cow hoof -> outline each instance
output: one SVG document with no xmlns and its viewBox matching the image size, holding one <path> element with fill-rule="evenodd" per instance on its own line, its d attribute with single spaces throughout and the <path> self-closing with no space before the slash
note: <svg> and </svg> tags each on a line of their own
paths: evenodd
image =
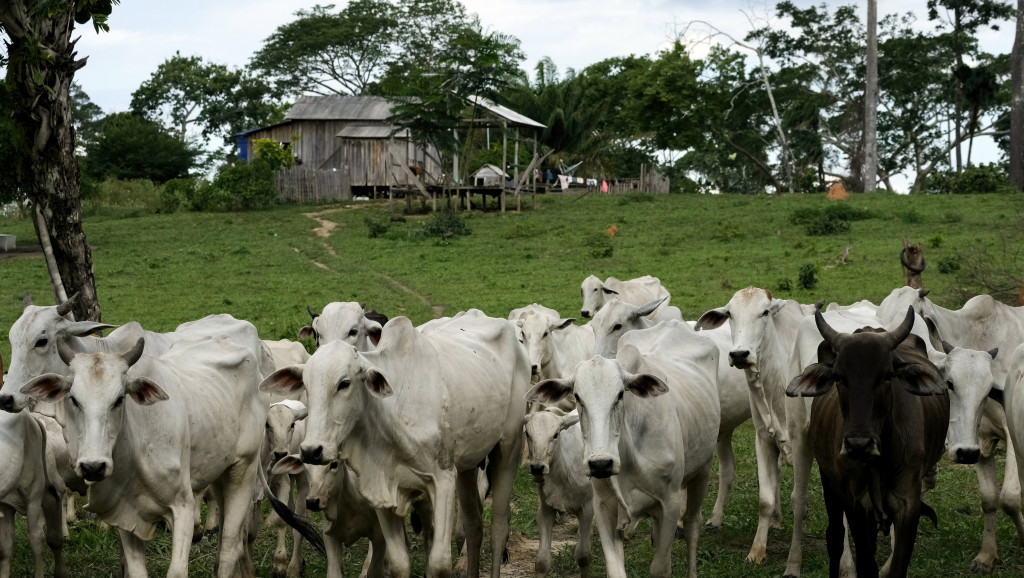
<svg viewBox="0 0 1024 578">
<path fill-rule="evenodd" d="M 975 575 L 989 574 L 992 570 L 992 565 L 976 559 L 973 560 L 969 569 L 970 572 Z"/>
<path fill-rule="evenodd" d="M 704 526 L 703 531 L 706 534 L 716 534 L 720 532 L 721 526 L 709 524 Z M 677 533 L 678 535 L 679 528 L 677 528 Z M 677 534 L 677 538 L 679 537 Z"/>
<path fill-rule="evenodd" d="M 204 534 L 203 532 L 194 532 L 191 540 L 193 544 L 197 544 L 203 540 Z"/>
<path fill-rule="evenodd" d="M 685 535 L 684 528 L 678 525 L 675 530 L 674 536 L 675 540 L 685 540 Z M 653 541 L 653 535 L 652 537 L 652 543 Z"/>
<path fill-rule="evenodd" d="M 793 574 L 786 574 L 782 577 L 785 578 L 800 578 L 800 576 Z"/>
</svg>

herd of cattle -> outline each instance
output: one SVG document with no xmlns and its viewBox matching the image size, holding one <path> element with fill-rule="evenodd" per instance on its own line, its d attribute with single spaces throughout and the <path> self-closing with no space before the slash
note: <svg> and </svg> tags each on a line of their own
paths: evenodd
<svg viewBox="0 0 1024 578">
<path fill-rule="evenodd" d="M 119 532 L 124 575 L 146 576 L 145 544 L 163 521 L 173 535 L 168 577 L 188 577 L 189 548 L 205 531 L 219 528 L 218 577 L 253 575 L 251 540 L 260 525 L 260 500 L 270 498 L 279 530 L 274 575 L 298 576 L 303 567 L 301 539 L 326 552 L 329 576 L 341 577 L 341 548 L 367 537 L 370 544 L 362 575 L 408 577 L 411 568 L 405 533 L 409 515 L 425 536 L 428 576 L 451 575 L 453 539 L 462 544 L 455 571 L 479 575 L 484 500 L 491 496 L 490 552 L 505 551 L 514 479 L 522 460 L 539 488 L 537 576 L 548 573 L 555 513 L 568 512 L 580 521 L 576 558 L 582 577 L 590 574 L 592 524 L 596 521 L 609 576 L 625 578 L 624 544 L 643 519 L 652 519 L 652 576 L 671 576 L 671 547 L 678 530 L 688 545 L 688 576 L 697 576 L 697 543 L 714 454 L 719 458 L 719 493 L 708 524 L 720 527 L 734 471 L 732 431 L 750 418 L 755 426 L 759 494 L 758 525 L 747 560 L 764 561 L 769 527 L 781 524 L 780 462 L 794 466 L 793 533 L 785 576 L 800 576 L 810 467 L 817 460 L 828 518 L 829 575 L 877 576 L 876 534 L 891 533 L 893 548 L 882 574 L 906 577 L 921 515 L 937 519 L 921 495 L 935 485 L 936 464 L 945 450 L 954 462 L 976 463 L 986 528 L 972 570 L 989 571 L 996 559 L 995 514 L 1001 504 L 1024 538 L 1015 450 L 1024 451 L 1024 311 L 979 295 L 954 312 L 934 304 L 923 290 L 900 287 L 879 303 L 801 305 L 752 286 L 736 292 L 728 303 L 687 324 L 656 277 L 603 281 L 591 275 L 581 285 L 583 325 L 535 303 L 498 320 L 474 309 L 415 327 L 405 316 L 389 320 L 357 303 L 329 303 L 298 335 L 316 338 L 315 354 L 294 341 L 261 342 L 253 325 L 226 315 L 212 315 L 165 333 L 148 332 L 135 322 L 118 327 L 72 318 L 73 299 L 58 306 L 35 306 L 26 293 L 23 313 L 10 329 L 12 354 L 0 394 L 0 448 L 8 466 L 0 472 L 0 578 L 10 575 L 14 512 L 26 515 L 36 578 L 43 576 L 43 543 L 53 551 L 56 577 L 68 576 L 62 554 L 71 492 L 87 494 L 87 509 Z M 998 496 L 994 447 L 999 440 L 1008 447 L 1003 492 Z M 319 531 L 301 517 L 307 509 L 324 512 L 325 525 Z M 288 525 L 296 529 L 291 554 L 284 541 Z M 490 575 L 499 576 L 502 556 L 493 555 Z"/>
</svg>

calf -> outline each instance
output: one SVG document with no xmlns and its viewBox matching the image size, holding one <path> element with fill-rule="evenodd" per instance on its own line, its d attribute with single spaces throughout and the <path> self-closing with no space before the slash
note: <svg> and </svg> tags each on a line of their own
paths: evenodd
<svg viewBox="0 0 1024 578">
<path fill-rule="evenodd" d="M 659 306 L 653 317 L 658 321 L 667 320 L 681 320 L 677 307 L 672 311 L 666 311 L 669 306 L 670 293 L 662 286 L 658 278 L 650 276 L 645 276 L 625 281 L 621 281 L 613 277 L 608 277 L 604 282 L 595 276 L 590 275 L 581 283 L 581 295 L 583 302 L 580 313 L 582 317 L 589 318 L 597 314 L 609 300 L 616 298 L 631 304 L 639 306 L 652 301 L 659 300 Z"/>
<path fill-rule="evenodd" d="M 383 323 L 387 322 L 388 318 L 373 311 L 365 312 L 363 303 L 349 302 L 333 302 L 326 305 L 321 313 L 316 313 L 307 306 L 307 310 L 311 317 L 311 324 L 301 328 L 298 334 L 299 339 L 314 338 L 318 347 L 330 341 L 339 340 L 354 346 L 360 351 L 367 351 L 376 346 L 380 338 Z"/>
<path fill-rule="evenodd" d="M 575 551 L 575 558 L 580 570 L 581 578 L 589 576 L 592 528 L 594 512 L 591 483 L 584 465 L 583 440 L 577 411 L 567 414 L 554 408 L 529 414 L 524 428 L 528 452 L 528 469 L 538 488 L 540 499 L 537 516 L 539 540 L 535 568 L 536 576 L 543 577 L 550 571 L 552 530 L 557 512 L 569 513 L 578 519 L 578 541 Z"/>
<path fill-rule="evenodd" d="M 719 348 L 681 322 L 664 322 L 652 329 L 631 332 L 624 336 L 616 360 L 596 356 L 579 364 L 571 378 L 542 381 L 531 389 L 530 398 L 550 405 L 571 394 L 576 398 L 584 444 L 583 456 L 592 481 L 597 521 L 609 577 L 626 577 L 622 540 L 629 538 L 642 518 L 654 518 L 652 534 L 655 551 L 649 574 L 659 577 L 671 576 L 671 549 L 680 513 L 684 520 L 684 535 L 688 548 L 688 576 L 696 577 L 696 549 L 700 526 L 700 505 L 706 493 L 720 418 L 717 378 Z"/>
<path fill-rule="evenodd" d="M 829 521 L 826 535 L 831 577 L 839 577 L 845 530 L 842 517 L 846 516 L 855 545 L 857 576 L 870 578 L 879 575 L 875 557 L 877 532 L 894 526 L 895 534 L 889 577 L 906 577 L 922 511 L 934 519 L 934 511 L 921 502 L 922 486 L 942 454 L 949 417 L 949 401 L 941 375 L 928 358 L 924 341 L 910 333 L 914 320 L 913 309 L 908 309 L 905 319 L 895 331 L 863 327 L 852 334 L 840 333 L 830 327 L 820 313 L 815 313 L 816 326 L 824 340 L 818 348 L 819 362 L 809 366 L 788 385 L 787 396 L 817 397 L 812 404 L 809 437 L 818 462 Z"/>
<path fill-rule="evenodd" d="M 271 404 L 267 414 L 266 427 L 267 445 L 270 451 L 272 462 L 278 462 L 290 454 L 296 454 L 305 433 L 306 406 L 298 400 L 284 400 Z M 302 570 L 303 556 L 301 545 L 301 533 L 297 530 L 293 530 L 293 544 L 290 562 L 286 546 L 286 533 L 289 525 L 274 513 L 268 520 L 277 527 L 277 541 L 274 557 L 274 575 L 298 578 Z M 294 474 L 271 474 L 269 484 L 276 497 L 284 503 L 290 503 L 293 510 L 299 515 L 304 515 L 308 485 L 306 474 L 300 471 Z"/>
</svg>

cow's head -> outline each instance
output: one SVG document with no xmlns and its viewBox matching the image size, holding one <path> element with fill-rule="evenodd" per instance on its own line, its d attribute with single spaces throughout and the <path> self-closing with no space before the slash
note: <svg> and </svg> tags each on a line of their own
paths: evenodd
<svg viewBox="0 0 1024 578">
<path fill-rule="evenodd" d="M 618 292 L 606 286 L 597 276 L 590 275 L 581 283 L 581 295 L 583 302 L 580 313 L 582 317 L 589 318 L 595 315 L 603 307 L 607 300 L 619 296 Z"/>
<path fill-rule="evenodd" d="M 128 371 L 141 357 L 145 345 L 143 337 L 128 351 L 120 354 L 102 353 L 76 354 L 63 339 L 58 339 L 55 346 L 61 359 L 70 370 L 71 377 L 57 374 L 45 374 L 34 379 L 21 388 L 22 393 L 40 402 L 62 402 L 64 406 L 64 435 L 75 471 L 88 483 L 100 481 L 110 476 L 114 469 L 113 448 L 124 427 L 126 402 L 150 405 L 168 399 L 167 394 L 154 381 L 142 376 L 129 376 Z"/>
<path fill-rule="evenodd" d="M 269 393 L 293 397 L 304 387 L 307 393 L 308 413 L 306 435 L 299 448 L 303 462 L 314 465 L 327 464 L 338 460 L 338 451 L 342 443 L 361 420 L 366 406 L 372 398 L 389 397 L 393 392 L 385 376 L 351 345 L 340 341 L 332 341 L 321 346 L 304 365 L 278 369 L 261 383 L 260 389 Z"/>
<path fill-rule="evenodd" d="M 11 327 L 9 335 L 12 351 L 6 383 L 0 391 L 0 409 L 12 412 L 18 412 L 25 408 L 34 406 L 35 401 L 20 392 L 21 388 L 34 378 L 45 374 L 70 375 L 69 367 L 62 362 L 57 352 L 56 345 L 59 336 L 83 337 L 115 326 L 90 321 L 76 322 L 71 311 L 78 294 L 59 306 L 35 306 L 27 292 L 23 302 L 23 313 Z"/>
<path fill-rule="evenodd" d="M 904 286 L 893 290 L 879 305 L 877 311 L 877 315 L 885 327 L 891 327 L 897 324 L 904 314 L 908 307 L 912 307 L 917 317 L 916 323 L 924 323 L 926 326 L 914 332 L 922 337 L 927 335 L 932 347 L 937 351 L 942 349 L 937 317 L 934 313 L 934 306 L 927 297 L 931 290 L 926 289 L 915 289 L 908 286 Z"/>
<path fill-rule="evenodd" d="M 908 307 L 905 319 L 896 330 L 889 332 L 883 329 L 862 328 L 852 334 L 840 333 L 829 326 L 820 312 L 815 313 L 816 324 L 824 340 L 818 348 L 819 362 L 808 366 L 789 385 L 786 392 L 789 396 L 820 396 L 836 388 L 845 428 L 841 453 L 855 459 L 867 459 L 881 455 L 880 437 L 882 425 L 891 415 L 893 388 L 900 387 L 917 396 L 945 394 L 945 386 L 935 366 L 928 360 L 923 341 L 909 334 L 914 321 L 914 310 Z"/>
<path fill-rule="evenodd" d="M 991 370 L 992 363 L 998 352 L 998 348 L 987 352 L 959 348 L 943 342 L 943 348 L 946 354 L 943 360 L 937 363 L 937 367 L 945 381 L 950 399 L 950 418 L 947 436 L 947 450 L 949 458 L 954 462 L 966 464 L 976 464 L 980 456 L 980 448 L 978 434 L 985 403 L 994 389 L 1001 389 L 996 383 Z"/>
<path fill-rule="evenodd" d="M 572 377 L 568 379 L 551 379 L 540 382 L 527 393 L 528 399 L 546 404 L 554 404 L 570 394 L 575 397 L 584 443 L 584 461 L 590 475 L 597 478 L 607 478 L 618 473 L 620 468 L 619 441 L 625 416 L 625 404 L 626 393 L 641 398 L 654 397 L 666 393 L 669 389 L 659 377 L 646 374 L 632 374 L 624 370 L 617 360 L 596 356 L 578 364 Z"/>
<path fill-rule="evenodd" d="M 543 411 L 538 411 L 528 415 L 524 425 L 528 454 L 528 471 L 535 477 L 543 476 L 549 473 L 552 459 L 556 451 L 559 435 L 564 430 L 578 423 L 581 419 L 577 411 L 567 414 L 556 408 L 550 408 Z"/>
<path fill-rule="evenodd" d="M 536 379 L 542 379 L 550 376 L 543 374 L 543 369 L 551 363 L 554 349 L 552 334 L 571 325 L 576 318 L 567 318 L 561 319 L 538 313 L 533 313 L 524 316 L 515 322 L 519 330 L 519 335 L 527 351 L 531 367 L 531 374 Z"/>
<path fill-rule="evenodd" d="M 732 338 L 732 348 L 729 354 L 729 364 L 739 369 L 756 368 L 758 361 L 758 353 L 761 349 L 773 317 L 784 308 L 788 301 L 774 299 L 769 291 L 753 287 L 749 287 L 736 292 L 726 306 L 706 311 L 696 323 L 695 329 L 714 329 L 729 321 Z"/>
<path fill-rule="evenodd" d="M 639 307 L 625 302 L 617 298 L 609 300 L 601 309 L 590 324 L 593 328 L 595 333 L 595 354 L 610 358 L 615 357 L 619 339 L 625 332 L 649 327 L 654 323 L 647 319 L 668 297 L 651 302 Z"/>
<path fill-rule="evenodd" d="M 343 466 L 338 461 L 334 461 L 327 465 L 312 465 L 303 463 L 298 454 L 291 454 L 277 461 L 272 470 L 272 474 L 277 475 L 283 474 L 296 475 L 305 472 L 308 484 L 308 490 L 306 496 L 306 508 L 312 511 L 323 511 L 328 509 L 337 496 L 339 485 L 344 483 L 343 477 L 344 473 Z"/>
<path fill-rule="evenodd" d="M 305 421 L 308 411 L 305 405 L 298 401 L 292 400 L 285 400 L 271 405 L 267 413 L 266 428 L 267 441 L 270 447 L 275 462 L 298 450 L 298 446 L 305 434 Z"/>
<path fill-rule="evenodd" d="M 316 313 L 307 306 L 307 310 L 311 317 L 311 324 L 300 329 L 298 335 L 299 339 L 314 338 L 318 347 L 326 343 L 337 340 L 354 346 L 361 351 L 367 351 L 375 347 L 381 336 L 382 324 L 375 320 L 370 319 L 362 304 L 353 302 L 332 302 L 325 307 L 322 313 Z M 383 317 L 373 310 L 372 315 Z"/>
</svg>

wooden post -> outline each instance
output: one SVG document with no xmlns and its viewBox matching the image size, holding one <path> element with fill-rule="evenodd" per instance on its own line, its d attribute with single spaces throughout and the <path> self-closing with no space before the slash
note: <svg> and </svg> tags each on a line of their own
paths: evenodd
<svg viewBox="0 0 1024 578">
<path fill-rule="evenodd" d="M 532 182 L 531 189 L 532 209 L 536 209 L 536 193 L 537 185 L 536 178 L 537 174 L 540 169 L 539 165 L 534 167 L 533 173 L 530 178 Z M 534 129 L 533 158 L 536 159 L 538 154 L 537 145 L 538 145 L 537 130 Z"/>
<path fill-rule="evenodd" d="M 501 213 L 505 213 L 505 200 L 504 196 L 505 186 L 505 178 L 507 163 L 507 122 L 503 120 L 502 127 L 503 128 L 502 135 L 502 161 L 500 183 L 500 195 L 499 193 Z"/>
<path fill-rule="evenodd" d="M 515 192 L 517 204 L 517 211 L 518 213 L 521 209 L 519 190 L 519 132 L 517 126 L 516 131 L 514 149 L 514 163 L 515 167 L 514 172 L 513 182 L 516 186 Z"/>
</svg>

